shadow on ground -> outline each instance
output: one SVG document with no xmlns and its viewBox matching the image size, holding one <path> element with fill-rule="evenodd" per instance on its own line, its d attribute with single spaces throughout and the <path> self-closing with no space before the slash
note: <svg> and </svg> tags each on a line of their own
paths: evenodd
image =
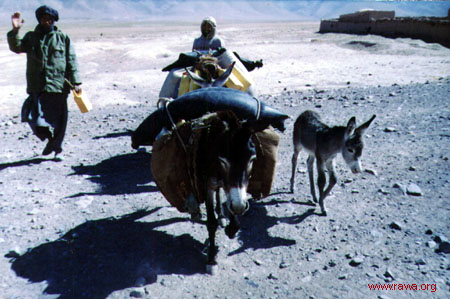
<svg viewBox="0 0 450 299">
<path fill-rule="evenodd" d="M 33 158 L 31 159 L 27 159 L 13 162 L 5 163 L 0 164 L 0 171 L 10 167 L 14 167 L 27 166 L 34 164 L 40 164 L 44 162 L 55 161 L 54 159 L 42 158 Z"/>
<path fill-rule="evenodd" d="M 305 214 L 287 217 L 281 217 L 269 216 L 266 206 L 278 203 L 273 201 L 271 202 L 253 202 L 247 214 L 240 218 L 241 226 L 241 230 L 238 237 L 242 244 L 241 247 L 229 253 L 230 256 L 246 251 L 248 249 L 265 249 L 283 246 L 292 246 L 297 242 L 294 240 L 271 236 L 268 231 L 272 227 L 280 223 L 295 224 L 301 223 L 303 221 L 308 217 L 314 214 L 314 209 L 309 209 L 304 213 Z"/>
<path fill-rule="evenodd" d="M 155 185 L 147 185 L 153 181 L 151 170 L 151 154 L 144 152 L 137 152 L 137 153 L 115 156 L 102 161 L 95 165 L 83 165 L 71 167 L 75 171 L 70 175 L 89 175 L 88 180 L 99 185 L 98 191 L 92 193 L 86 192 L 79 193 L 69 196 L 72 198 L 87 195 L 107 195 L 134 194 L 146 192 L 154 192 L 159 190 Z"/>
<path fill-rule="evenodd" d="M 96 136 L 92 138 L 93 140 L 104 139 L 123 137 L 131 136 L 133 132 L 132 130 L 126 130 L 128 131 L 120 132 L 108 133 L 108 134 L 100 136 Z"/>
<path fill-rule="evenodd" d="M 189 235 L 174 236 L 154 229 L 155 228 L 179 222 L 187 221 L 184 217 L 152 222 L 136 222 L 141 218 L 156 212 L 159 208 L 149 211 L 140 211 L 117 218 L 109 218 L 87 222 L 75 227 L 58 240 L 40 245 L 19 256 L 12 259 L 12 268 L 18 276 L 25 278 L 33 283 L 46 281 L 48 285 L 44 292 L 48 294 L 59 294 L 61 298 L 105 298 L 114 291 L 135 286 L 138 278 L 145 278 L 145 284 L 155 283 L 158 274 L 172 274 L 191 275 L 204 272 L 205 257 L 200 253 L 204 246 Z"/>
</svg>

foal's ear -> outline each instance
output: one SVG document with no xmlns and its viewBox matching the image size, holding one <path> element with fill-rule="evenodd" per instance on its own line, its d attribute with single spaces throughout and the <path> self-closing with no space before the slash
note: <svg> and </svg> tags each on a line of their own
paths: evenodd
<svg viewBox="0 0 450 299">
<path fill-rule="evenodd" d="M 360 126 L 355 130 L 355 134 L 362 136 L 367 129 L 375 118 L 376 116 L 377 115 L 373 115 L 368 121 Z"/>
<path fill-rule="evenodd" d="M 356 119 L 357 118 L 353 117 L 348 121 L 346 129 L 346 133 L 349 137 L 352 134 L 355 129 L 356 125 Z"/>
</svg>

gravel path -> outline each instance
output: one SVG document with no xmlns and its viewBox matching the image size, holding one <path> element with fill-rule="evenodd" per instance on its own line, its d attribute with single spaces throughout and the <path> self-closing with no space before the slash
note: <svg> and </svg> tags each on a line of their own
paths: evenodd
<svg viewBox="0 0 450 299">
<path fill-rule="evenodd" d="M 328 124 L 344 125 L 353 114 L 359 124 L 374 114 L 378 116 L 366 134 L 362 164 L 367 171 L 355 176 L 347 169 L 341 157 L 336 158 L 338 182 L 327 201 L 329 216 L 323 217 L 314 214 L 320 210 L 307 203 L 310 198 L 304 153 L 300 154 L 295 195 L 288 193 L 291 167 L 293 120 L 287 120 L 287 130 L 281 136 L 276 177 L 270 196 L 252 204 L 249 212 L 241 218 L 243 228 L 236 239 L 229 241 L 221 229 L 218 235 L 220 249 L 218 274 L 212 277 L 204 273 L 203 243 L 207 234 L 205 225 L 191 223 L 186 215 L 171 207 L 158 191 L 150 171 L 151 147 L 131 150 L 129 133 L 154 109 L 153 103 L 133 105 L 120 104 L 101 107 L 83 115 L 72 110 L 62 160 L 58 162 L 39 156 L 44 146 L 19 119 L 19 115 L 0 115 L 2 146 L 0 160 L 0 298 L 349 298 L 450 298 L 449 234 L 450 110 L 448 105 L 450 78 L 440 78 L 428 83 L 377 87 L 300 90 L 288 89 L 277 95 L 261 95 L 262 100 L 295 118 L 305 109 L 315 109 Z M 368 285 L 379 283 L 428 285 L 428 290 L 408 290 L 372 291 Z"/>
</svg>

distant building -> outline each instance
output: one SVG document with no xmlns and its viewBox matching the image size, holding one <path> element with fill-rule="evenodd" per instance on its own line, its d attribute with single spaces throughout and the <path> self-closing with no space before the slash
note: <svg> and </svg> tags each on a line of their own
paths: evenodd
<svg viewBox="0 0 450 299">
<path fill-rule="evenodd" d="M 395 15 L 395 11 L 386 11 L 364 10 L 360 10 L 360 11 L 353 13 L 348 14 L 340 15 L 339 20 L 341 22 L 345 22 L 360 23 L 380 20 L 385 19 L 394 19 Z"/>
<path fill-rule="evenodd" d="M 395 11 L 387 11 L 363 10 L 353 13 L 341 15 L 338 19 L 322 20 L 320 26 L 320 33 L 332 32 L 337 33 L 362 34 L 374 34 L 393 38 L 402 37 L 420 39 L 429 42 L 438 43 L 450 49 L 450 8 L 447 16 L 443 18 L 433 17 L 395 17 Z"/>
</svg>

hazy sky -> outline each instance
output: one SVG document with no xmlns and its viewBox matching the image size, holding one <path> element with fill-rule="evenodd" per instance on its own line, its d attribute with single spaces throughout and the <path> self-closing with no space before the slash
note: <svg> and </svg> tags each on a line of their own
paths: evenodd
<svg viewBox="0 0 450 299">
<path fill-rule="evenodd" d="M 261 20 L 317 20 L 337 17 L 341 14 L 354 12 L 361 9 L 395 10 L 397 16 L 446 16 L 450 7 L 450 1 L 354 1 L 340 0 L 328 1 L 315 0 L 306 1 L 288 0 L 280 1 L 274 0 L 270 1 L 258 0 L 199 1 L 181 0 L 45 0 L 28 0 L 24 1 L 12 0 L 0 0 L 0 23 L 4 24 L 10 22 L 10 16 L 15 11 L 20 10 L 28 22 L 35 22 L 34 12 L 37 7 L 44 4 L 51 6 L 59 11 L 61 19 L 68 21 L 73 21 L 82 19 L 103 20 L 151 20 L 170 19 L 195 21 L 207 16 L 213 16 L 218 20 L 256 21 Z"/>
</svg>

